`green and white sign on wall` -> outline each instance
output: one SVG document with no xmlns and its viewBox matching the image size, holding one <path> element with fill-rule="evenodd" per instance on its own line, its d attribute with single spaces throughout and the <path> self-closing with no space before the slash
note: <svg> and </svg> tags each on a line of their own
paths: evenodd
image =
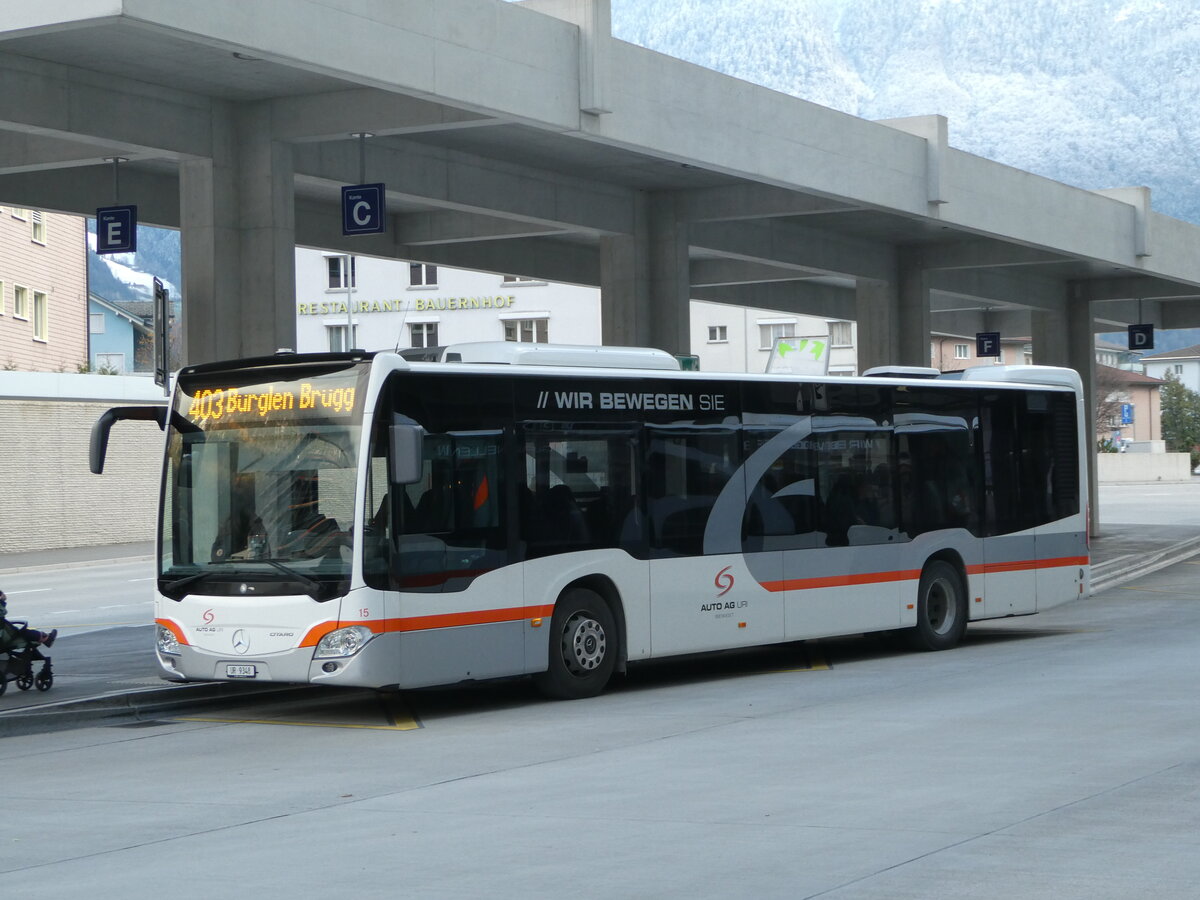
<svg viewBox="0 0 1200 900">
<path fill-rule="evenodd" d="M 795 336 L 775 338 L 771 353 L 767 363 L 766 372 L 776 374 L 827 375 L 829 363 L 829 338 L 825 335 L 807 337 Z"/>
</svg>

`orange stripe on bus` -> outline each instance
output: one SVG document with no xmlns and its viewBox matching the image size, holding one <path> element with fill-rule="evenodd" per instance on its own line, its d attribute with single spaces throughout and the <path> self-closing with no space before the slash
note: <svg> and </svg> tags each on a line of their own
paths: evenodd
<svg viewBox="0 0 1200 900">
<path fill-rule="evenodd" d="M 476 625 L 518 621 L 528 618 L 550 617 L 553 613 L 553 605 L 470 611 L 377 620 L 326 622 L 311 628 L 300 643 L 300 647 L 315 646 L 327 634 L 340 628 L 358 625 L 366 627 L 376 634 L 389 633 L 399 633 Z"/>
<path fill-rule="evenodd" d="M 920 578 L 920 570 L 905 570 L 901 571 L 830 576 L 810 578 L 786 579 L 778 581 L 761 583 L 763 587 L 772 592 L 792 590 L 874 584 L 916 579 Z"/>
<path fill-rule="evenodd" d="M 919 579 L 921 570 L 901 570 L 897 571 L 791 579 L 759 583 L 766 589 L 773 592 L 781 591 L 877 584 Z M 966 566 L 967 573 L 972 575 L 1034 570 L 1070 566 L 1085 566 L 1089 564 L 1089 556 L 1079 556 L 1037 560 L 1026 560 Z"/>
<path fill-rule="evenodd" d="M 1091 560 L 1086 555 L 1078 557 L 1066 557 L 1036 560 L 1026 560 L 980 564 L 966 567 L 968 574 L 997 574 L 1006 572 L 1027 571 L 1072 566 L 1087 566 Z"/>
</svg>

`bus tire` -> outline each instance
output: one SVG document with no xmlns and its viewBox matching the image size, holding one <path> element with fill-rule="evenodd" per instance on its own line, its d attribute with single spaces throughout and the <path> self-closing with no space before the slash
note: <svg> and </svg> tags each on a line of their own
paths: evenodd
<svg viewBox="0 0 1200 900">
<path fill-rule="evenodd" d="M 968 609 L 966 593 L 960 573 L 953 565 L 943 560 L 932 560 L 925 566 L 919 582 L 917 608 L 917 625 L 907 631 L 908 642 L 913 649 L 924 651 L 939 651 L 953 648 L 961 641 L 967 625 Z"/>
<path fill-rule="evenodd" d="M 578 699 L 597 695 L 603 690 L 613 673 L 618 656 L 619 640 L 615 619 L 607 604 L 600 595 L 586 588 L 572 588 L 563 593 L 556 605 L 551 624 L 548 669 L 536 677 L 537 688 L 546 696 L 557 699 Z"/>
</svg>

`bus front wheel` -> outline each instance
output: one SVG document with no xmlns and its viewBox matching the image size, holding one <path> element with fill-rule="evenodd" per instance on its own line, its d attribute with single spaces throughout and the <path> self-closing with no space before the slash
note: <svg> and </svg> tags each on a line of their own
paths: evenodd
<svg viewBox="0 0 1200 900">
<path fill-rule="evenodd" d="M 537 677 L 537 685 L 545 695 L 558 699 L 578 699 L 597 695 L 602 691 L 614 671 L 618 648 L 618 635 L 614 617 L 606 602 L 596 592 L 583 588 L 572 588 L 562 595 L 556 605 L 551 624 L 548 669 Z"/>
<path fill-rule="evenodd" d="M 965 588 L 958 570 L 945 560 L 933 560 L 927 564 L 921 575 L 918 592 L 917 613 L 917 624 L 907 632 L 910 645 L 916 650 L 931 651 L 950 649 L 959 643 L 967 627 L 968 607 Z"/>
</svg>

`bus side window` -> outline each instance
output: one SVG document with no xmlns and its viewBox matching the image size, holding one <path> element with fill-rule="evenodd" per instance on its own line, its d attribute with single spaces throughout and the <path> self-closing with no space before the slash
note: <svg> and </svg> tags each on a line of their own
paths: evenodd
<svg viewBox="0 0 1200 900">
<path fill-rule="evenodd" d="M 739 471 L 738 432 L 723 426 L 652 427 L 647 427 L 645 482 L 646 486 L 648 535 L 652 555 L 665 556 L 701 555 L 708 516 L 721 492 L 735 472 Z"/>
</svg>

